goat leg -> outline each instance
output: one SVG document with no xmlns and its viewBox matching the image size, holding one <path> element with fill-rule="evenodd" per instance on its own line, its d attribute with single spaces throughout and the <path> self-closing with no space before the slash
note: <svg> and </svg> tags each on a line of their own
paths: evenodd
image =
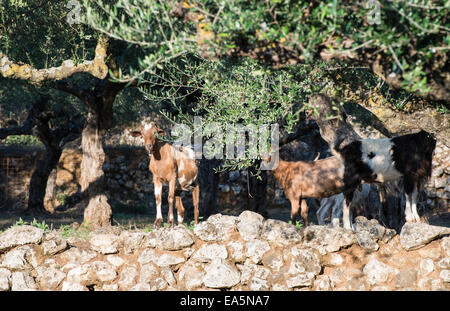
<svg viewBox="0 0 450 311">
<path fill-rule="evenodd" d="M 154 223 L 154 227 L 160 227 L 163 221 L 161 208 L 162 196 L 162 181 L 158 178 L 154 178 L 153 182 L 154 184 L 154 189 L 156 204 L 156 217 Z"/>
<path fill-rule="evenodd" d="M 168 219 L 168 225 L 173 228 L 174 224 L 173 207 L 174 203 L 175 193 L 176 179 L 174 178 L 172 178 L 169 183 L 168 206 L 169 204 Z"/>
<path fill-rule="evenodd" d="M 198 224 L 199 212 L 199 197 L 200 191 L 198 183 L 194 188 L 192 192 L 193 201 L 194 209 L 194 218 L 195 224 Z"/>
</svg>

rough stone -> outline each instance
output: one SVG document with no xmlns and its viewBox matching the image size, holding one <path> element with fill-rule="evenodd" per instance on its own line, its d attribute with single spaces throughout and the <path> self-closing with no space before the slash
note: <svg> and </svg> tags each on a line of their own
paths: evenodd
<svg viewBox="0 0 450 311">
<path fill-rule="evenodd" d="M 10 290 L 10 282 L 12 273 L 8 270 L 4 268 L 0 268 L 0 291 L 6 291 Z"/>
<path fill-rule="evenodd" d="M 425 258 L 420 261 L 419 267 L 419 271 L 421 275 L 425 276 L 433 272 L 434 268 L 434 263 L 432 259 L 430 258 Z"/>
<path fill-rule="evenodd" d="M 264 254 L 265 253 L 270 250 L 270 246 L 268 242 L 262 240 L 254 239 L 255 240 L 248 241 L 246 244 L 246 257 L 250 258 L 254 263 L 259 263 L 261 260 Z"/>
<path fill-rule="evenodd" d="M 4 267 L 13 270 L 21 270 L 30 269 L 38 266 L 38 264 L 35 251 L 29 245 L 25 245 L 14 249 L 5 254 L 1 263 L 0 267 Z"/>
<path fill-rule="evenodd" d="M 205 273 L 203 269 L 203 263 L 193 261 L 189 261 L 181 267 L 178 274 L 179 279 L 184 285 L 187 290 L 193 290 L 198 288 L 202 286 Z"/>
<path fill-rule="evenodd" d="M 36 279 L 42 287 L 52 290 L 55 290 L 61 283 L 65 278 L 66 277 L 66 273 L 65 273 L 60 270 L 53 267 L 49 267 L 41 266 L 36 269 L 37 274 L 37 278 Z"/>
<path fill-rule="evenodd" d="M 431 241 L 435 239 L 445 235 L 450 234 L 450 228 L 430 225 L 423 223 L 406 223 L 402 228 L 400 235 L 400 239 L 401 245 L 404 249 L 409 250 L 413 250 L 422 247 Z"/>
<path fill-rule="evenodd" d="M 97 234 L 92 234 L 90 239 L 89 241 L 93 250 L 97 251 L 103 254 L 111 254 L 116 253 L 118 252 L 119 242 L 119 238 L 117 235 L 110 233 L 101 233 Z"/>
<path fill-rule="evenodd" d="M 131 254 L 142 246 L 144 241 L 145 234 L 146 233 L 137 231 L 137 232 L 124 231 L 120 234 L 119 238 L 119 242 L 122 247 L 123 245 L 123 247 L 125 254 Z"/>
<path fill-rule="evenodd" d="M 157 252 L 152 249 L 146 249 L 142 251 L 138 258 L 138 262 L 142 265 L 147 263 L 152 262 L 161 267 L 177 265 L 185 261 L 185 257 L 177 253 L 169 252 Z"/>
<path fill-rule="evenodd" d="M 14 291 L 33 291 L 37 290 L 37 287 L 34 278 L 31 276 L 29 272 L 21 271 L 19 272 L 13 272 L 11 276 L 11 285 L 12 283 L 11 290 Z"/>
<path fill-rule="evenodd" d="M 377 285 L 388 281 L 390 275 L 396 273 L 398 270 L 381 262 L 376 259 L 372 259 L 364 266 L 363 273 L 366 275 L 368 283 L 372 285 Z"/>
<path fill-rule="evenodd" d="M 118 283 L 119 289 L 124 290 L 128 290 L 132 288 L 136 283 L 139 276 L 139 273 L 135 266 L 125 266 L 122 270 L 120 274 L 120 277 Z"/>
<path fill-rule="evenodd" d="M 441 269 L 450 269 L 450 257 L 446 257 L 442 259 L 437 263 L 437 266 Z"/>
<path fill-rule="evenodd" d="M 215 243 L 211 244 L 206 244 L 201 247 L 193 254 L 192 259 L 204 262 L 210 262 L 215 258 L 219 258 L 226 259 L 228 256 L 227 250 L 225 246 L 225 245 Z"/>
<path fill-rule="evenodd" d="M 237 230 L 237 217 L 219 214 L 215 214 L 210 216 L 207 220 L 198 224 L 194 228 L 194 234 L 204 241 L 210 241 L 215 242 L 228 240 L 233 232 Z"/>
<path fill-rule="evenodd" d="M 318 291 L 329 291 L 333 289 L 332 283 L 328 275 L 320 275 L 315 279 L 314 284 L 314 289 Z"/>
<path fill-rule="evenodd" d="M 450 283 L 450 270 L 442 270 L 439 275 L 442 280 L 447 283 Z"/>
<path fill-rule="evenodd" d="M 249 241 L 250 240 L 259 238 L 263 224 L 264 218 L 263 216 L 257 213 L 250 211 L 245 211 L 239 214 L 237 227 L 240 234 L 245 241 Z"/>
<path fill-rule="evenodd" d="M 274 271 L 278 272 L 284 265 L 283 257 L 281 253 L 277 250 L 271 249 L 263 255 L 261 261 L 263 265 L 267 266 Z"/>
<path fill-rule="evenodd" d="M 7 230 L 0 234 L 0 253 L 11 248 L 27 244 L 38 244 L 42 241 L 44 234 L 44 230 L 28 225 L 20 226 L 13 227 Z"/>
<path fill-rule="evenodd" d="M 240 263 L 245 261 L 246 259 L 245 247 L 243 243 L 239 241 L 228 241 L 227 246 L 228 250 L 231 257 L 234 261 Z"/>
<path fill-rule="evenodd" d="M 149 263 L 147 264 L 141 265 L 139 283 L 144 284 L 149 284 L 153 282 L 159 275 L 159 271 L 156 265 L 152 264 L 153 263 Z"/>
<path fill-rule="evenodd" d="M 97 279 L 101 282 L 111 282 L 115 280 L 117 276 L 117 273 L 113 266 L 105 262 L 101 261 L 94 261 L 94 262 L 90 264 L 91 268 L 95 274 L 96 278 Z"/>
<path fill-rule="evenodd" d="M 256 266 L 253 276 L 251 279 L 249 286 L 250 290 L 255 291 L 265 291 L 270 290 L 270 285 L 269 281 L 268 281 L 271 275 L 271 271 L 268 269 L 264 267 L 258 266 Z"/>
<path fill-rule="evenodd" d="M 378 240 L 382 239 L 386 231 L 385 227 L 381 226 L 376 219 L 368 220 L 364 216 L 359 216 L 355 218 L 355 224 L 356 231 L 355 231 L 358 243 L 361 247 L 368 251 L 373 252 L 379 250 Z"/>
<path fill-rule="evenodd" d="M 341 249 L 350 246 L 355 243 L 357 243 L 357 239 L 355 234 L 353 231 L 340 228 L 330 228 L 323 226 L 316 226 L 315 225 L 306 227 L 303 233 L 305 246 L 317 248 L 319 252 L 323 255 L 327 254 L 327 253 L 339 251 Z"/>
<path fill-rule="evenodd" d="M 289 253 L 291 254 L 286 254 L 286 257 L 290 257 L 290 263 L 288 267 L 286 283 L 289 288 L 309 286 L 312 286 L 315 276 L 319 274 L 321 270 L 321 266 L 319 257 L 315 252 L 310 249 L 301 249 L 297 247 L 292 247 Z"/>
<path fill-rule="evenodd" d="M 280 220 L 272 219 L 268 219 L 263 222 L 263 226 L 261 232 L 261 238 L 280 246 L 284 246 L 296 244 L 302 242 L 302 230 L 297 228 L 293 225 L 287 223 Z"/>
<path fill-rule="evenodd" d="M 229 288 L 239 283 L 240 279 L 240 274 L 238 270 L 234 266 L 224 259 L 219 258 L 214 260 L 204 268 L 206 273 L 203 280 L 204 285 L 210 288 Z"/>
<path fill-rule="evenodd" d="M 68 245 L 65 239 L 64 240 L 60 233 L 56 232 L 51 232 L 45 236 L 43 243 L 42 241 L 42 246 L 44 254 L 45 255 L 53 255 L 58 253 L 66 249 Z"/>
<path fill-rule="evenodd" d="M 79 265 L 68 271 L 66 280 L 69 282 L 74 283 L 78 283 L 83 285 L 87 285 L 94 284 L 95 282 L 95 275 L 94 275 L 90 265 L 88 264 L 82 264 L 84 265 Z"/>
<path fill-rule="evenodd" d="M 194 238 L 192 232 L 183 225 L 179 225 L 173 228 L 163 228 L 160 231 L 160 235 L 156 243 L 156 247 L 165 250 L 179 250 L 191 246 L 194 242 Z"/>
</svg>

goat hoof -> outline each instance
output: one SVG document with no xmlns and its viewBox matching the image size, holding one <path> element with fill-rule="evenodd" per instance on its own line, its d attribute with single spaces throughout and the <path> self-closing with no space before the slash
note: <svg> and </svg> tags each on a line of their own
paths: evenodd
<svg viewBox="0 0 450 311">
<path fill-rule="evenodd" d="M 157 228 L 161 227 L 163 220 L 162 218 L 159 218 L 155 219 L 154 223 L 154 227 Z"/>
</svg>

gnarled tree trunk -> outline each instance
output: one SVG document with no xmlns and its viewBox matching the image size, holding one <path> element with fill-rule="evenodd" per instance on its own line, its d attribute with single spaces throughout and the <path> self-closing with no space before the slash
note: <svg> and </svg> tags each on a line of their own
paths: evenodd
<svg viewBox="0 0 450 311">
<path fill-rule="evenodd" d="M 123 88 L 125 84 L 109 82 L 107 78 L 100 81 L 97 86 L 89 96 L 86 96 L 84 101 L 88 108 L 88 114 L 85 126 L 82 133 L 82 146 L 83 156 L 81 164 L 81 176 L 80 181 L 81 189 L 86 206 L 84 214 L 84 221 L 89 227 L 94 228 L 112 225 L 112 211 L 104 191 L 104 177 L 103 166 L 105 159 L 105 154 L 103 146 L 103 138 L 107 130 L 111 127 L 113 115 L 112 106 L 117 95 Z"/>
</svg>

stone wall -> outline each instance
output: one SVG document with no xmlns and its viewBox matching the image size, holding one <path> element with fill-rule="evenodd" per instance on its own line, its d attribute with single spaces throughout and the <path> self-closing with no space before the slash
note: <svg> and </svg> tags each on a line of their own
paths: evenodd
<svg viewBox="0 0 450 311">
<path fill-rule="evenodd" d="M 238 216 L 213 215 L 190 230 L 183 226 L 158 229 L 150 232 L 140 231 L 125 231 L 118 227 L 104 228 L 91 232 L 88 238 L 71 237 L 63 238 L 61 233 L 54 231 L 45 233 L 40 229 L 30 226 L 15 226 L 0 234 L 0 290 L 61 290 L 65 291 L 102 290 L 112 291 L 123 290 L 200 290 L 219 289 L 244 290 L 450 290 L 450 228 L 434 226 L 420 223 L 406 224 L 399 235 L 381 226 L 374 220 L 369 221 L 363 217 L 356 218 L 356 230 L 333 229 L 323 226 L 312 226 L 302 229 L 278 220 L 264 218 L 256 213 L 246 211 Z"/>
</svg>

